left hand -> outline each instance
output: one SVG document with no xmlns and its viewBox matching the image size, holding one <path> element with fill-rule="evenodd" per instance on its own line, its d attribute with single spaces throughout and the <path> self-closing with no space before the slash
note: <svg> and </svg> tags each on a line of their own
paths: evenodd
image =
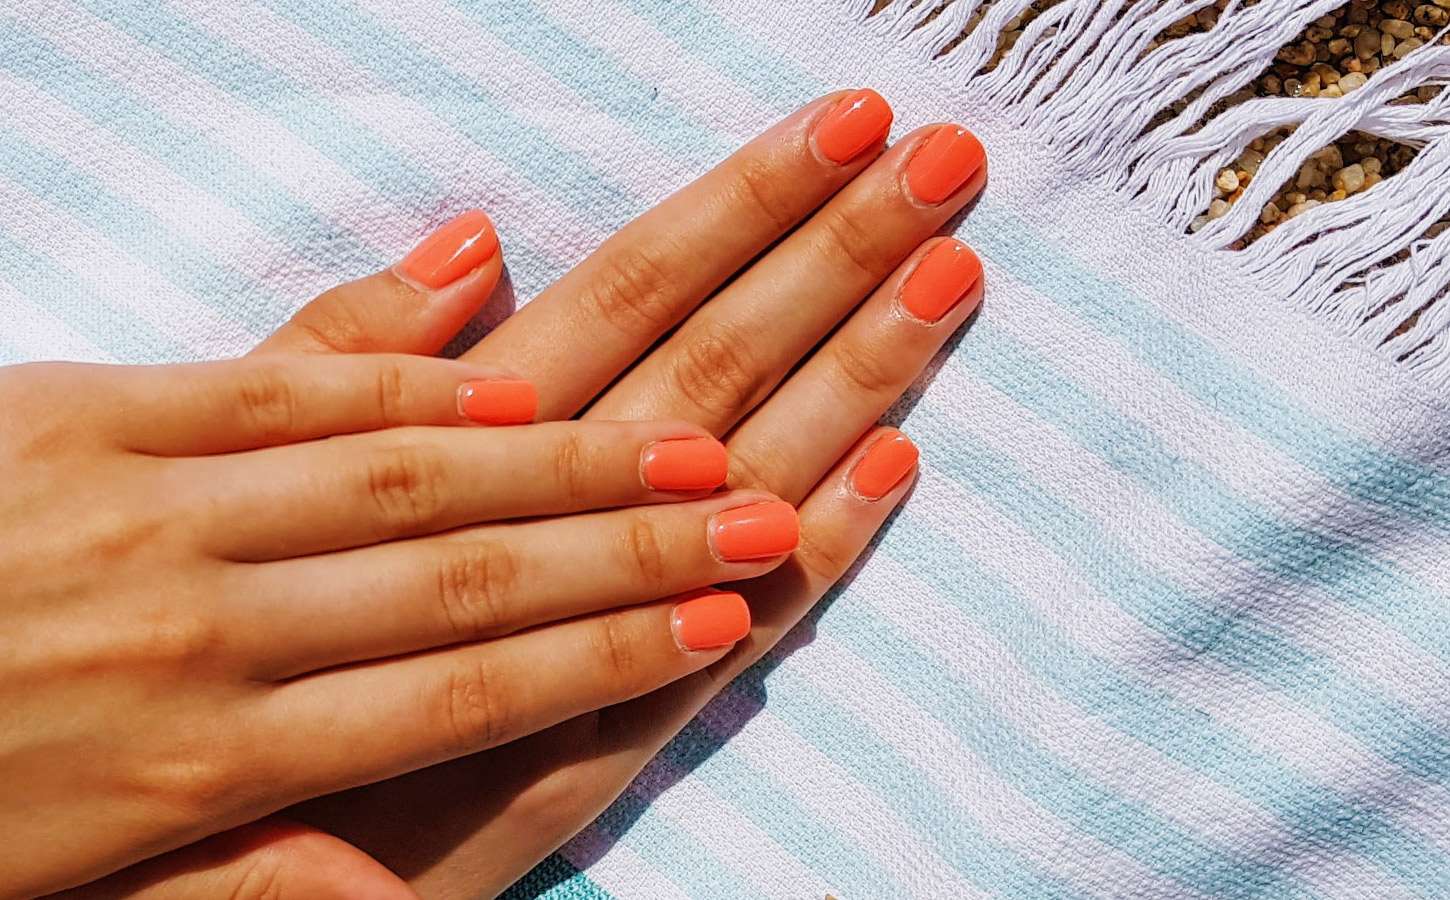
<svg viewBox="0 0 1450 900">
<path fill-rule="evenodd" d="M 770 649 L 850 566 L 911 485 L 915 451 L 898 431 L 874 426 L 981 301 L 980 267 L 969 249 L 929 236 L 975 197 L 987 180 L 980 145 L 951 125 L 919 128 L 882 155 L 880 141 L 839 164 L 821 152 L 817 134 L 845 92 L 812 102 L 612 238 L 562 280 L 495 330 L 463 358 L 504 368 L 550 388 L 539 418 L 569 418 L 588 405 L 587 418 L 680 418 L 729 438 L 732 487 L 764 487 L 800 507 L 801 547 L 787 563 L 766 577 L 735 586 L 753 606 L 753 632 L 719 663 L 646 696 L 562 723 L 540 734 L 467 758 L 304 804 L 291 813 L 367 851 L 428 896 L 465 897 L 496 894 L 528 870 L 510 860 L 540 860 L 596 817 L 719 689 Z M 360 307 L 417 318 L 406 302 L 392 307 L 382 297 L 323 298 L 303 312 L 306 328 L 286 327 L 263 350 L 327 344 L 343 350 L 407 350 L 378 331 L 342 328 L 347 340 L 329 338 L 328 321 L 354 322 Z M 189 896 L 173 865 L 169 875 L 150 878 L 154 898 Z M 514 776 L 480 791 L 478 773 L 504 770 Z M 673 336 L 640 360 L 661 334 L 684 319 Z M 922 198 L 929 176 L 947 188 Z M 940 153 L 953 139 L 971 153 Z M 936 167 L 910 166 L 917 154 Z"/>
</svg>

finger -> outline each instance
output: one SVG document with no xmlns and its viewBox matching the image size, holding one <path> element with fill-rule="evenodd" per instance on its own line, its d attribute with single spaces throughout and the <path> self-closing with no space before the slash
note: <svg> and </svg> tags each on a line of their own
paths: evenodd
<svg viewBox="0 0 1450 900">
<path fill-rule="evenodd" d="M 682 593 L 715 583 L 760 576 L 781 562 L 796 546 L 798 531 L 794 508 L 762 492 L 735 492 L 697 501 L 470 529 L 448 535 L 278 563 L 248 574 L 241 595 L 255 599 L 229 608 L 222 615 L 236 618 L 227 633 L 236 635 L 253 679 L 276 680 L 336 665 L 511 634 L 528 627 Z M 266 627 L 242 628 L 246 622 L 266 622 Z"/>
<path fill-rule="evenodd" d="M 422 357 L 376 354 L 340 355 L 278 354 L 223 362 L 119 369 L 107 385 L 119 394 L 113 405 L 118 439 L 127 450 L 159 456 L 209 455 L 309 441 L 317 438 L 410 425 L 515 424 L 531 421 L 538 400 L 531 384 L 466 363 Z"/>
<path fill-rule="evenodd" d="M 330 289 L 302 308 L 294 317 L 255 349 L 253 353 L 300 352 L 363 353 L 394 352 L 430 355 L 442 349 L 487 302 L 502 275 L 503 261 L 494 227 L 484 212 L 471 209 L 439 227 L 394 268 Z"/>
<path fill-rule="evenodd" d="M 566 621 L 488 642 L 333 670 L 291 681 L 273 690 L 260 711 L 262 738 L 310 749 L 308 753 L 290 756 L 285 770 L 273 774 L 310 796 L 377 780 L 511 741 L 582 713 L 639 696 L 717 661 L 749 628 L 749 609 L 739 594 L 703 591 L 659 602 Z"/>
<path fill-rule="evenodd" d="M 604 419 L 679 418 L 698 423 L 714 433 L 723 433 L 762 399 L 829 332 L 925 240 L 976 195 L 986 180 L 986 156 L 975 136 L 956 126 L 942 125 L 921 129 L 899 142 L 806 222 L 681 326 L 672 337 L 613 386 L 587 413 Z"/>
<path fill-rule="evenodd" d="M 727 465 L 724 447 L 696 427 L 682 423 L 601 423 L 560 422 L 508 429 L 407 428 L 190 461 L 178 471 L 201 492 L 198 503 L 216 514 L 200 538 L 203 549 L 222 558 L 238 561 L 281 559 L 426 534 L 484 522 L 689 499 L 702 496 L 723 482 Z"/>
<path fill-rule="evenodd" d="M 188 900 L 213 897 L 243 900 L 416 900 L 417 895 L 404 881 L 358 849 L 320 830 L 284 820 L 270 819 L 234 829 L 142 863 L 94 883 L 52 896 L 54 900 Z"/>
<path fill-rule="evenodd" d="M 564 418 L 577 412 L 665 333 L 729 278 L 855 176 L 881 151 L 891 122 L 890 106 L 872 91 L 836 92 L 813 102 L 764 133 L 712 170 L 612 236 L 589 258 L 481 341 L 465 358 L 507 369 L 552 389 L 540 412 L 545 419 Z"/>
<path fill-rule="evenodd" d="M 730 436 L 731 486 L 769 489 L 791 502 L 800 502 L 820 479 L 911 385 L 947 340 L 978 308 L 983 292 L 982 267 L 976 255 L 958 240 L 944 239 L 929 241 L 795 373 Z"/>
</svg>

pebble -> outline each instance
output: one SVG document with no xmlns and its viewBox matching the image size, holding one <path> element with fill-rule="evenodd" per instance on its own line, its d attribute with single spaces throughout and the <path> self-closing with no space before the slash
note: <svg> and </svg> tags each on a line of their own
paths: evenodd
<svg viewBox="0 0 1450 900">
<path fill-rule="evenodd" d="M 1402 19 L 1384 19 L 1379 26 L 1381 31 L 1398 39 L 1402 40 L 1414 36 L 1414 26 L 1409 22 Z"/>
<path fill-rule="evenodd" d="M 1356 193 L 1364 189 L 1366 177 L 1365 170 L 1360 164 L 1356 163 L 1337 170 L 1332 179 L 1332 183 L 1336 191 L 1343 191 L 1346 195 Z"/>
<path fill-rule="evenodd" d="M 1315 207 L 1321 205 L 1321 202 L 1317 200 L 1307 200 L 1295 204 L 1288 209 L 1286 213 L 1286 218 L 1293 218 Z"/>
<path fill-rule="evenodd" d="M 1215 183 L 1216 186 L 1222 193 L 1227 194 L 1231 193 L 1239 188 L 1239 178 L 1234 170 L 1224 169 L 1218 173 Z"/>
<path fill-rule="evenodd" d="M 1348 93 L 1359 88 L 1364 86 L 1367 82 L 1368 78 L 1364 73 L 1356 72 L 1352 72 L 1343 76 L 1339 81 L 1337 85 L 1343 93 Z"/>
</svg>

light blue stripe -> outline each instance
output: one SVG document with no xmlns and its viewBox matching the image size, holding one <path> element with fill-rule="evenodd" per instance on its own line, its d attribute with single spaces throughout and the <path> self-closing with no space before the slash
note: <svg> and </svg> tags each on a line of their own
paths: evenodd
<svg viewBox="0 0 1450 900">
<path fill-rule="evenodd" d="M 0 365 L 12 365 L 32 361 L 33 358 L 27 354 L 23 354 L 19 349 L 0 337 Z"/>
<path fill-rule="evenodd" d="M 195 131 L 175 124 L 168 116 L 85 63 L 63 53 L 14 22 L 0 19 L 0 67 L 46 91 L 100 126 L 119 135 L 201 189 L 216 196 L 288 245 L 326 259 L 326 264 L 351 272 L 374 271 L 384 263 L 349 230 L 327 221 L 291 196 L 285 188 L 256 172 L 255 167 L 235 152 Z"/>
<path fill-rule="evenodd" d="M 568 85 L 589 84 L 588 100 L 616 122 L 647 136 L 656 144 L 671 148 L 675 157 L 682 157 L 701 167 L 712 166 L 736 148 L 676 109 L 672 104 L 658 101 L 658 89 L 613 62 L 606 52 L 573 37 L 553 23 L 534 0 L 514 0 L 505 4 L 487 0 L 449 0 L 463 10 L 494 38 L 499 39 Z"/>
<path fill-rule="evenodd" d="M 1358 544 L 1283 520 L 1243 499 L 1204 466 L 1170 451 L 1152 430 L 1120 413 L 1064 376 L 1050 362 L 1000 326 L 984 319 L 976 323 L 971 334 L 972 350 L 955 361 L 1046 420 L 1160 500 L 1182 520 L 1260 571 L 1261 575 L 1240 588 L 1245 597 L 1310 586 L 1325 589 L 1354 608 L 1376 618 L 1443 661 L 1450 662 L 1450 623 L 1442 613 L 1448 599 L 1411 583 Z M 1383 521 L 1362 523 L 1365 533 L 1383 533 Z M 1342 516 L 1342 508 L 1333 508 L 1327 515 Z"/>
<path fill-rule="evenodd" d="M 943 540 L 938 529 L 907 508 L 884 535 L 878 548 L 933 588 L 964 617 L 976 623 L 1010 651 L 1017 662 L 1086 713 L 1276 815 L 1294 835 L 1327 852 L 1349 850 L 1376 861 L 1407 882 L 1443 891 L 1449 884 L 1441 855 L 1417 836 L 1398 830 L 1374 801 L 1317 785 L 1273 757 L 1256 750 L 1232 729 L 1218 724 L 1207 714 L 1081 650 L 1080 644 L 1031 611 L 1031 604 L 973 562 L 954 542 Z M 934 441 L 928 451 L 933 459 L 943 447 Z M 1223 877 L 1236 878 L 1231 867 Z M 832 633 L 837 625 L 830 610 Z"/>
<path fill-rule="evenodd" d="M 1164 318 L 1162 313 L 1136 294 L 1099 276 L 998 204 L 980 203 L 964 223 L 963 234 L 974 247 L 1018 278 L 1120 343 L 1145 364 L 1157 370 L 1213 410 L 1228 417 L 1362 502 L 1393 510 L 1442 532 L 1450 530 L 1450 476 L 1383 450 L 1328 423 L 1196 335 Z"/>
<path fill-rule="evenodd" d="M 150 211 L 111 193 L 98 179 L 34 144 L 4 125 L 0 125 L 0 173 L 97 230 L 114 244 L 193 297 L 197 301 L 251 331 L 254 336 L 264 334 L 271 319 L 266 310 L 282 305 L 276 295 L 246 274 L 211 261 L 203 247 L 172 234 Z M 51 300 L 64 302 L 65 294 Z"/>
<path fill-rule="evenodd" d="M 514 116 L 485 86 L 465 76 L 390 27 L 359 10 L 355 4 L 342 2 L 321 5 L 300 0 L 259 0 L 325 43 L 344 51 L 361 66 L 381 73 L 391 88 L 412 98 L 543 190 L 568 200 L 598 228 L 611 232 L 624 225 L 642 202 L 580 155 Z"/>
<path fill-rule="evenodd" d="M 47 257 L 39 256 L 0 230 L 0 277 L 65 324 L 120 362 L 138 363 L 163 361 L 178 362 L 194 359 L 195 354 L 173 339 L 159 332 L 132 312 L 116 306 L 106 297 L 87 294 L 84 280 Z M 33 353 L 23 355 L 15 361 L 28 361 L 37 358 Z"/>
<path fill-rule="evenodd" d="M 697 3 L 685 0 L 623 0 L 626 5 L 696 58 L 707 63 L 756 96 L 766 106 L 772 107 L 783 114 L 804 104 L 815 97 L 845 85 L 827 87 L 787 58 L 765 51 L 746 36 L 738 34 L 729 24 Z"/>
<path fill-rule="evenodd" d="M 932 659 L 888 621 L 869 612 L 866 606 L 848 599 L 829 610 L 832 637 L 848 645 L 933 718 L 939 721 L 1016 789 L 1051 811 L 1056 817 L 1132 857 L 1152 871 L 1209 896 L 1248 897 L 1270 889 L 1278 896 L 1308 896 L 1291 871 L 1263 864 L 1253 864 L 1211 844 L 1144 807 L 1087 778 L 1006 721 L 977 689 Z M 1224 882 L 1213 875 L 1226 870 L 1241 873 L 1243 879 Z M 772 694 L 773 711 L 778 699 Z"/>
<path fill-rule="evenodd" d="M 147 46 L 200 76 L 242 104 L 258 110 L 398 207 L 421 217 L 433 217 L 467 199 L 457 185 L 440 182 L 360 122 L 338 109 L 332 100 L 251 55 L 247 50 L 170 13 L 164 6 L 127 0 L 125 15 L 118 14 L 116 5 L 91 1 L 93 12 Z M 269 207 L 255 203 L 258 175 L 221 182 L 213 177 L 209 158 L 200 156 L 165 160 L 186 180 L 204 187 L 228 205 L 247 213 L 257 206 L 253 219 L 294 247 L 307 250 L 342 280 L 376 271 L 389 263 L 381 254 L 360 244 L 340 250 L 329 243 L 338 239 L 339 228 L 319 220 L 294 231 L 299 215 L 263 215 Z M 514 231 L 501 235 L 506 257 L 530 260 L 530 264 L 510 271 L 516 289 L 523 297 L 537 294 L 566 272 L 570 261 L 550 254 Z M 136 127 L 163 113 L 152 107 L 148 116 L 130 117 L 111 125 L 125 141 L 150 149 L 152 141 Z M 292 202 L 284 198 L 272 204 Z M 284 189 L 268 187 L 274 193 Z"/>
<path fill-rule="evenodd" d="M 688 833 L 680 829 L 661 816 L 645 815 L 643 801 L 635 794 L 626 791 L 590 826 L 624 843 L 663 876 L 675 883 L 688 895 L 694 897 L 719 897 L 723 900 L 750 900 L 756 895 L 734 871 Z"/>
<path fill-rule="evenodd" d="M 391 206 L 425 216 L 450 197 L 444 184 L 392 146 L 325 103 L 314 92 L 288 74 L 266 65 L 243 47 L 208 32 L 160 4 L 146 0 L 80 0 L 93 14 L 200 76 L 239 101 L 263 113 L 311 145 L 361 181 L 373 187 Z M 365 250 L 366 271 L 374 271 L 386 263 L 374 253 Z"/>
<path fill-rule="evenodd" d="M 1076 565 L 1087 581 L 1183 650 L 1182 667 L 1204 656 L 1252 673 L 1315 711 L 1393 762 L 1432 780 L 1444 780 L 1444 735 L 1433 732 L 1396 703 L 1354 683 L 1327 660 L 1305 654 L 1256 629 L 1231 610 L 1221 610 L 1134 564 L 1131 554 L 1086 517 L 1030 482 L 1013 463 L 944 421 L 943 412 L 924 402 L 910 418 L 910 428 L 931 466 L 980 496 Z M 1084 710 L 1097 713 L 1115 695 L 1148 714 L 1173 715 L 1172 728 L 1159 732 L 1154 721 L 1120 714 L 1108 719 L 1120 731 L 1157 748 L 1277 814 L 1297 833 L 1315 833 L 1325 844 L 1360 850 L 1395 876 L 1416 884 L 1426 879 L 1440 885 L 1443 873 L 1426 870 L 1427 850 L 1419 838 L 1370 819 L 1373 810 L 1267 764 L 1208 717 L 1191 710 L 1180 712 L 1162 691 L 1145 693 L 1065 639 L 1051 649 L 1063 658 L 1051 668 L 1032 654 L 1044 645 L 1044 623 L 1033 621 L 1023 599 L 1010 597 L 993 578 L 966 564 L 955 544 L 938 530 L 922 531 L 907 508 L 882 546 L 915 573 L 932 572 L 932 582 L 947 598 L 972 597 L 974 614 L 993 611 L 980 601 L 998 596 L 1008 618 L 985 622 L 1059 692 Z M 1085 673 L 1112 686 L 1101 696 L 1083 695 Z M 917 531 L 912 542 L 896 543 L 896 529 Z M 1276 790 L 1244 785 L 1256 773 Z M 1338 808 L 1354 814 L 1324 820 L 1325 809 Z"/>
<path fill-rule="evenodd" d="M 614 900 L 613 896 L 603 889 L 559 853 L 555 853 L 542 862 L 502 894 L 499 900 Z"/>
<path fill-rule="evenodd" d="M 750 764 L 713 734 L 698 719 L 685 727 L 673 740 L 664 754 L 666 760 L 727 800 L 786 851 L 816 873 L 826 873 L 845 896 L 896 897 L 908 895 L 892 876 L 870 864 L 867 854 L 851 840 L 826 824 L 814 811 L 800 805 L 773 777 Z M 715 892 L 693 893 L 701 897 L 719 896 Z M 748 898 L 759 895 L 753 892 L 743 895 Z M 654 818 L 644 814 L 641 819 Z"/>
<path fill-rule="evenodd" d="M 715 703 L 738 716 L 766 703 L 764 682 L 769 681 L 769 708 L 786 726 L 861 783 L 879 789 L 888 785 L 887 804 L 968 881 L 987 891 L 1016 898 L 1069 898 L 1078 893 L 1040 868 L 1037 863 L 986 836 L 975 822 L 941 799 L 941 789 L 870 728 L 786 667 L 775 668 L 783 655 L 777 652 L 734 681 Z M 713 747 L 696 737 L 681 737 L 663 751 L 677 765 L 692 766 Z M 718 791 L 734 800 L 741 790 L 760 795 L 757 806 L 767 807 L 776 789 L 762 789 L 755 784 L 756 775 L 741 772 L 740 781 L 720 785 Z M 826 859 L 817 869 L 836 878 L 838 862 Z M 907 896 L 879 888 L 861 896 Z M 716 745 L 727 736 L 716 734 L 712 740 Z M 970 797 L 956 799 L 970 805 Z"/>
</svg>

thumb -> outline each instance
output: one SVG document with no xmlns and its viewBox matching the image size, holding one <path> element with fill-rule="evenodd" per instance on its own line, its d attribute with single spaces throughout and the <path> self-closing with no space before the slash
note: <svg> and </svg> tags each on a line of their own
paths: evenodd
<svg viewBox="0 0 1450 900">
<path fill-rule="evenodd" d="M 323 832 L 291 821 L 273 818 L 243 826 L 144 862 L 85 886 L 54 895 L 52 900 L 99 900 L 103 898 L 129 898 L 133 900 L 189 900 L 214 897 L 230 900 L 419 900 L 405 882 L 354 846 Z"/>
<path fill-rule="evenodd" d="M 260 344 L 253 352 L 324 352 L 357 353 L 395 352 L 433 355 L 443 348 L 488 301 L 499 281 L 504 267 L 498 239 L 489 217 L 480 210 L 470 210 L 441 225 L 393 268 L 329 289 L 298 311 L 291 320 Z"/>
</svg>

